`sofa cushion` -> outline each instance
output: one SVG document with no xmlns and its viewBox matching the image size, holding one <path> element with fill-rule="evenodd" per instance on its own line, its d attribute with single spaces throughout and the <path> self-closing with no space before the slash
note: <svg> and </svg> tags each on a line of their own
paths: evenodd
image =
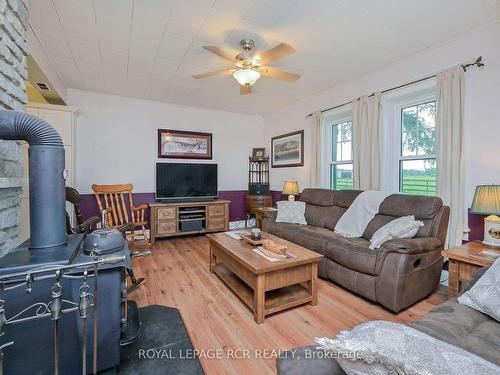
<svg viewBox="0 0 500 375">
<path fill-rule="evenodd" d="M 345 213 L 346 209 L 341 207 L 335 206 L 328 207 L 309 204 L 307 204 L 306 207 L 305 217 L 308 224 L 311 225 L 326 228 L 333 230 L 341 216 Z"/>
<path fill-rule="evenodd" d="M 326 189 L 307 188 L 302 191 L 300 196 L 300 200 L 308 204 L 319 206 L 328 207 L 333 206 L 335 191 Z"/>
<path fill-rule="evenodd" d="M 335 233 L 334 232 L 335 238 L 326 245 L 326 257 L 347 268 L 363 273 L 371 275 L 376 275 L 377 263 L 379 250 L 369 250 L 369 241 L 363 238 L 345 238 Z"/>
<path fill-rule="evenodd" d="M 270 222 L 267 227 L 267 231 L 272 234 L 279 237 L 289 241 L 294 242 L 295 235 L 300 227 L 304 227 L 304 225 L 296 224 L 282 223 Z"/>
<path fill-rule="evenodd" d="M 409 215 L 413 215 L 416 220 L 420 220 L 427 219 L 432 220 L 442 206 L 443 204 L 442 200 L 437 197 L 417 196 L 401 194 L 394 194 L 387 197 L 381 204 L 379 208 L 379 213 L 382 215 L 397 217 Z"/>
<path fill-rule="evenodd" d="M 294 243 L 295 243 L 308 249 L 320 253 L 321 255 L 325 255 L 325 250 L 328 243 L 333 240 L 338 236 L 330 230 L 325 228 L 307 225 L 300 227 L 294 237 Z"/>
<path fill-rule="evenodd" d="M 428 237 L 432 235 L 432 227 L 434 218 L 443 205 L 442 199 L 436 197 L 416 196 L 401 194 L 392 194 L 385 199 L 381 204 L 379 208 L 379 212 L 370 222 L 365 229 L 362 237 L 366 239 L 371 239 L 376 231 L 388 223 L 396 218 L 409 215 L 413 215 L 415 219 L 423 222 L 424 226 L 420 227 L 415 237 Z"/>
<path fill-rule="evenodd" d="M 465 349 L 476 354 L 493 363 L 500 365 L 500 324 L 493 319 L 490 319 L 476 326 L 466 338 L 465 343 Z"/>
<path fill-rule="evenodd" d="M 466 306 L 463 306 L 457 303 L 457 299 L 453 298 L 435 308 L 421 318 L 409 324 L 411 326 L 450 344 L 462 347 L 464 347 L 466 336 L 477 326 L 489 320 L 489 317 Z"/>
<path fill-rule="evenodd" d="M 500 365 L 500 324 L 495 321 L 486 315 L 469 307 L 458 304 L 456 297 L 437 307 L 420 319 L 413 322 L 410 326 L 436 338 L 474 353 L 494 363 Z"/>
<path fill-rule="evenodd" d="M 335 191 L 334 200 L 333 204 L 340 207 L 347 208 L 351 205 L 358 195 L 362 193 L 362 191 L 360 190 L 338 190 L 340 191 Z"/>
</svg>

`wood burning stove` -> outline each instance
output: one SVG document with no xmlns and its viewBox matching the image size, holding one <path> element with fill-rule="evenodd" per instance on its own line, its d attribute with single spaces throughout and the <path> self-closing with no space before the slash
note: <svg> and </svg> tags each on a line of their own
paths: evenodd
<svg viewBox="0 0 500 375">
<path fill-rule="evenodd" d="M 83 250 L 84 234 L 66 235 L 65 216 L 65 189 L 64 148 L 58 133 L 46 122 L 28 114 L 12 111 L 0 110 L 0 139 L 25 140 L 29 143 L 30 225 L 32 237 L 12 252 L 0 259 L 0 345 L 14 342 L 5 348 L 3 368 L 5 374 L 67 374 L 90 373 L 117 366 L 120 361 L 120 339 L 125 311 L 124 302 L 126 296 L 125 269 L 130 268 L 129 250 L 126 241 L 111 254 L 101 255 L 98 247 L 88 255 Z"/>
</svg>

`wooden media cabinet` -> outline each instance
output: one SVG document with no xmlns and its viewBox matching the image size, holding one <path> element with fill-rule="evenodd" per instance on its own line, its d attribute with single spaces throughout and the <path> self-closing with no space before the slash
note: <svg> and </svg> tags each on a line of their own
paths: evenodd
<svg viewBox="0 0 500 375">
<path fill-rule="evenodd" d="M 211 201 L 198 201 L 173 203 L 153 202 L 149 203 L 150 209 L 150 239 L 151 243 L 155 243 L 156 239 L 160 238 L 185 235 L 203 233 L 210 233 L 229 230 L 229 207 L 230 201 L 226 200 L 215 200 Z M 199 225 L 201 221 L 201 226 L 193 230 L 185 230 L 191 224 Z"/>
</svg>

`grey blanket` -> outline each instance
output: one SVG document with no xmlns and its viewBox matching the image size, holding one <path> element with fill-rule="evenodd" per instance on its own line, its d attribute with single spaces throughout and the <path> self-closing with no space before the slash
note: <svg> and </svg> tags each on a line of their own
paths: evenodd
<svg viewBox="0 0 500 375">
<path fill-rule="evenodd" d="M 406 375 L 468 375 L 472 374 L 493 375 L 500 375 L 500 367 L 487 361 L 480 357 L 467 351 L 434 338 L 410 327 L 401 324 L 385 321 L 371 321 L 357 326 L 351 331 L 343 331 L 334 339 L 324 338 L 316 338 L 317 344 L 331 353 L 348 375 L 385 375 L 389 374 Z"/>
</svg>

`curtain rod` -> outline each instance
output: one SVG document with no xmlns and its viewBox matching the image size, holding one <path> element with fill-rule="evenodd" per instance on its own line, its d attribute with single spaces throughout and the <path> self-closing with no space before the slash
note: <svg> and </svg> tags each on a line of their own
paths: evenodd
<svg viewBox="0 0 500 375">
<path fill-rule="evenodd" d="M 441 71 L 437 73 L 420 79 L 419 79 L 399 85 L 397 86 L 382 90 L 381 94 L 389 92 L 408 86 L 422 82 L 436 77 Z M 454 66 L 455 67 L 461 66 L 465 72 L 469 67 L 475 66 L 480 67 L 485 66 L 482 60 L 482 56 L 479 56 L 474 62 L 461 64 Z M 347 102 L 321 110 L 320 113 L 322 113 L 342 107 L 352 103 L 352 102 L 357 99 L 353 99 Z M 305 118 L 311 117 L 314 113 L 309 113 Z M 374 96 L 374 92 L 368 96 L 370 97 Z M 451 67 L 446 69 L 447 70 L 453 67 Z"/>
</svg>

